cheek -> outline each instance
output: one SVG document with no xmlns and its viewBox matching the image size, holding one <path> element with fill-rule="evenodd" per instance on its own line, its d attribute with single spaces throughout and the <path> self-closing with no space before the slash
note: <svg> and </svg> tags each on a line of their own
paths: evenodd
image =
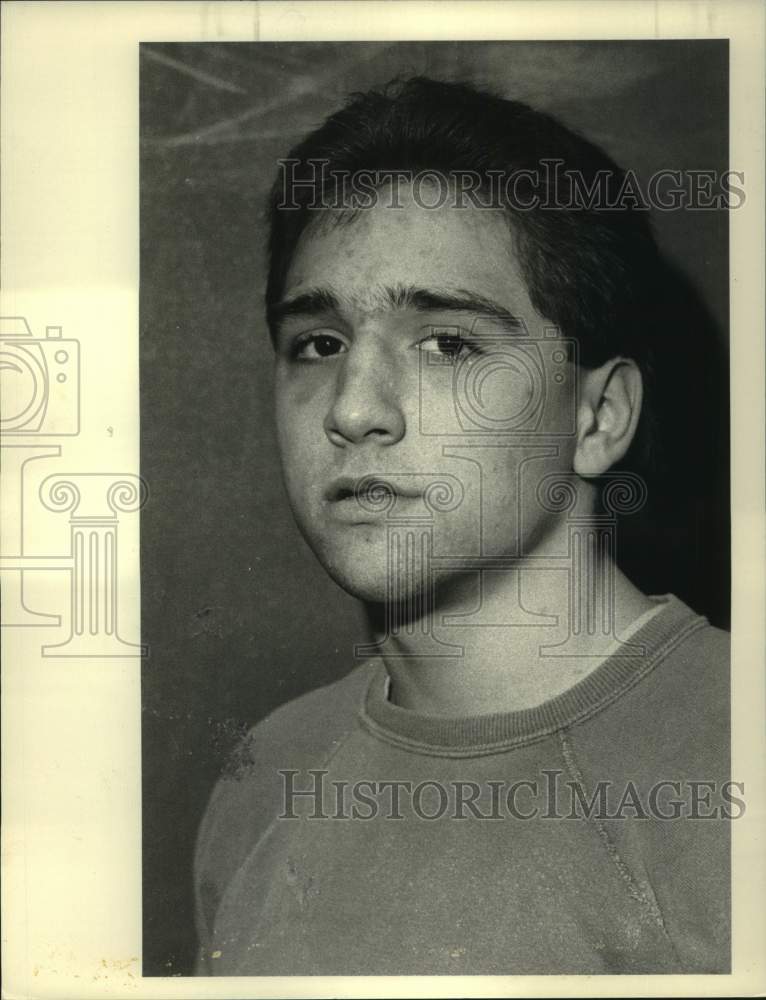
<svg viewBox="0 0 766 1000">
<path fill-rule="evenodd" d="M 470 413 L 479 425 L 488 429 L 512 430 L 523 427 L 534 409 L 539 406 L 540 388 L 538 381 L 530 377 L 525 369 L 520 370 L 505 357 L 490 357 L 473 368 L 461 389 L 461 402 L 465 410 Z"/>
<path fill-rule="evenodd" d="M 309 440 L 306 429 L 307 425 L 301 414 L 293 409 L 289 409 L 282 413 L 277 410 L 277 437 L 283 480 L 296 518 L 309 501 L 312 491 L 312 483 L 317 482 L 313 460 L 317 453 L 316 443 Z"/>
<path fill-rule="evenodd" d="M 313 452 L 316 447 L 316 436 L 323 434 L 325 411 L 321 387 L 310 380 L 299 381 L 277 381 L 275 389 L 275 417 L 278 443 L 283 458 Z"/>
<path fill-rule="evenodd" d="M 526 429 L 542 406 L 544 395 L 538 369 L 531 365 L 523 366 L 509 351 L 498 350 L 474 354 L 449 364 L 441 359 L 429 357 L 421 374 L 420 393 L 420 423 L 426 433 L 476 435 L 477 444 L 484 435 L 505 434 Z"/>
<path fill-rule="evenodd" d="M 544 507 L 538 494 L 538 490 L 545 476 L 555 472 L 564 472 L 571 468 L 571 445 L 561 439 L 540 439 L 526 445 L 491 447 L 473 450 L 473 456 L 481 464 L 481 528 L 484 554 L 500 551 L 515 543 L 519 537 L 531 538 L 543 525 L 556 520 L 556 516 Z"/>
</svg>

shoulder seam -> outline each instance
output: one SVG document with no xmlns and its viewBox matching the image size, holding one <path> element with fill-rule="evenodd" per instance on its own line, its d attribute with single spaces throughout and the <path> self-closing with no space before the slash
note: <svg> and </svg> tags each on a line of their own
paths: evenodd
<svg viewBox="0 0 766 1000">
<path fill-rule="evenodd" d="M 586 821 L 594 827 L 603 846 L 625 885 L 630 897 L 643 906 L 652 920 L 659 928 L 671 947 L 676 957 L 680 960 L 675 944 L 670 935 L 661 909 L 654 893 L 643 888 L 628 864 L 621 855 L 607 828 L 599 818 L 588 813 Z M 562 757 L 568 773 L 573 781 L 584 788 L 585 784 L 584 777 L 577 762 L 573 745 L 568 730 L 560 730 L 559 735 Z"/>
</svg>

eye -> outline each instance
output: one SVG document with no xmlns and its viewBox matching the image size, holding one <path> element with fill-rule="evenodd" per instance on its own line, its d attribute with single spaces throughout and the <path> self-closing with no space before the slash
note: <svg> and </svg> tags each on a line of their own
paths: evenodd
<svg viewBox="0 0 766 1000">
<path fill-rule="evenodd" d="M 344 341 L 334 334 L 326 332 L 313 332 L 302 336 L 297 339 L 292 347 L 291 354 L 294 359 L 304 361 L 322 361 L 346 352 L 348 348 Z"/>
<path fill-rule="evenodd" d="M 432 330 L 427 337 L 418 342 L 418 347 L 422 352 L 439 356 L 444 359 L 446 363 L 453 363 L 461 357 L 476 350 L 476 345 L 464 336 L 463 332 L 457 328 L 449 328 L 441 330 Z"/>
</svg>

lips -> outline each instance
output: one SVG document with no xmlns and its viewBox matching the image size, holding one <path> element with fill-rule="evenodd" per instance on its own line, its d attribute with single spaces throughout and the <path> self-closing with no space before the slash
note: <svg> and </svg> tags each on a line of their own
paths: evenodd
<svg viewBox="0 0 766 1000">
<path fill-rule="evenodd" d="M 406 484 L 395 477 L 391 477 L 369 474 L 357 477 L 343 476 L 332 481 L 324 493 L 324 500 L 330 503 L 341 503 L 349 500 L 362 501 L 375 498 L 381 499 L 390 498 L 416 498 L 422 496 L 422 490 L 417 488 L 414 484 Z"/>
</svg>

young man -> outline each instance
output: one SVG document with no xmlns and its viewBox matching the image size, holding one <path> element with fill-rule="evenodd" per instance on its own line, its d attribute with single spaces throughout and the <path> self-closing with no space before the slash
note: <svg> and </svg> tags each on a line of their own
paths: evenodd
<svg viewBox="0 0 766 1000">
<path fill-rule="evenodd" d="M 202 972 L 210 974 L 471 974 L 725 972 L 729 967 L 729 820 L 742 806 L 729 780 L 728 638 L 672 596 L 647 597 L 616 566 L 617 518 L 644 503 L 646 462 L 663 430 L 652 426 L 652 375 L 662 364 L 668 282 L 643 213 L 625 198 L 625 177 L 604 154 L 545 115 L 464 86 L 416 79 L 356 98 L 301 144 L 282 165 L 272 200 L 268 316 L 276 352 L 277 421 L 286 485 L 298 526 L 329 575 L 366 605 L 374 638 L 358 655 L 369 657 L 343 680 L 287 704 L 254 728 L 233 771 L 218 783 L 199 834 L 196 868 Z"/>
</svg>

